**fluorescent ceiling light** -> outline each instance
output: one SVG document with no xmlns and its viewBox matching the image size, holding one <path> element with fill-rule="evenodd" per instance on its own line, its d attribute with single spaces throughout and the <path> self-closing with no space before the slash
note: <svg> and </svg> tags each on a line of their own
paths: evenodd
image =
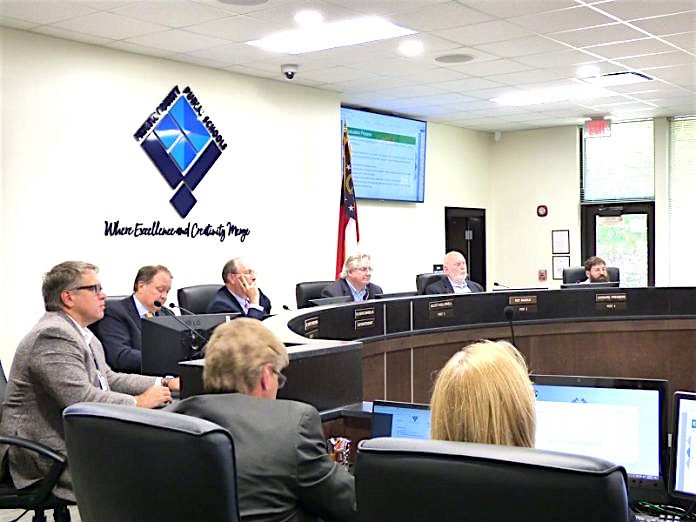
<svg viewBox="0 0 696 522">
<path fill-rule="evenodd" d="M 272 34 L 261 39 L 244 42 L 247 44 L 261 48 L 268 51 L 289 54 L 299 54 L 352 45 L 414 34 L 416 31 L 395 25 L 381 18 L 373 16 L 368 16 L 339 22 L 327 23 L 313 27 L 290 30 Z"/>
<path fill-rule="evenodd" d="M 511 106 L 525 106 L 564 101 L 576 101 L 606 97 L 615 96 L 617 93 L 603 88 L 578 82 L 561 87 L 528 91 L 514 91 L 488 100 L 502 105 Z"/>
<path fill-rule="evenodd" d="M 397 49 L 403 54 L 410 57 L 417 56 L 423 54 L 424 50 L 424 45 L 421 41 L 417 40 L 410 40 L 401 41 Z"/>
<path fill-rule="evenodd" d="M 311 27 L 320 25 L 323 21 L 323 15 L 319 11 L 307 9 L 306 10 L 302 10 L 296 13 L 294 17 L 294 21 L 301 27 Z"/>
<path fill-rule="evenodd" d="M 640 83 L 653 80 L 651 77 L 637 72 L 621 72 L 617 73 L 613 73 L 587 78 L 583 78 L 583 81 L 595 85 L 603 87 L 607 87 Z"/>
<path fill-rule="evenodd" d="M 596 65 L 592 64 L 587 64 L 579 67 L 576 71 L 576 76 L 580 78 L 594 77 L 600 74 L 600 67 Z"/>
</svg>

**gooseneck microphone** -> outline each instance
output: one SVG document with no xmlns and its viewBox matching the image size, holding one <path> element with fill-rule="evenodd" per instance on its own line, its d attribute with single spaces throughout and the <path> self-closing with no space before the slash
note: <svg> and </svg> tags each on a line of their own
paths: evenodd
<svg viewBox="0 0 696 522">
<path fill-rule="evenodd" d="M 202 335 L 195 329 L 186 323 L 177 316 L 170 310 L 164 307 L 160 301 L 154 301 L 154 305 L 164 312 L 167 316 L 171 317 L 186 328 L 191 335 L 191 347 L 193 351 L 198 351 L 209 341 L 206 337 Z M 202 341 L 204 343 L 199 346 L 196 342 L 197 339 Z M 170 303 L 170 307 L 172 306 Z"/>
<path fill-rule="evenodd" d="M 171 309 L 177 308 L 183 312 L 188 315 L 196 315 L 195 313 L 190 310 L 189 310 L 174 303 L 170 303 L 169 306 Z M 169 310 L 166 311 L 169 312 Z M 157 303 L 156 301 L 155 304 Z"/>
<path fill-rule="evenodd" d="M 516 347 L 516 343 L 514 329 L 513 322 L 515 311 L 512 306 L 505 306 L 504 311 L 505 318 L 508 320 L 510 328 L 512 340 L 512 344 Z"/>
<path fill-rule="evenodd" d="M 506 285 L 499 282 L 493 282 L 493 286 L 503 288 L 505 288 L 509 289 L 510 287 Z"/>
</svg>

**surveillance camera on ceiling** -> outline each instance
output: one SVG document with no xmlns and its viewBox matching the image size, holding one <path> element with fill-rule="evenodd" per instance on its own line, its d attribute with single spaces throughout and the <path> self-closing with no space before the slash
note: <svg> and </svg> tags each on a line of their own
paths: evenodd
<svg viewBox="0 0 696 522">
<path fill-rule="evenodd" d="M 295 76 L 300 65 L 294 64 L 281 64 L 281 71 L 287 80 L 292 80 Z"/>
</svg>

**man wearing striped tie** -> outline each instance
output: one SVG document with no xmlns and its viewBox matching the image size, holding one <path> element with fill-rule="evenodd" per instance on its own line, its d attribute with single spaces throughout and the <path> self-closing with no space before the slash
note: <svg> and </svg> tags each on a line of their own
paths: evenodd
<svg viewBox="0 0 696 522">
<path fill-rule="evenodd" d="M 256 273 L 242 258 L 238 257 L 232 259 L 225 264 L 222 271 L 222 278 L 225 285 L 217 293 L 208 305 L 207 313 L 238 313 L 249 318 L 262 319 L 271 312 L 271 303 L 269 299 L 258 287 L 256 281 Z"/>
</svg>

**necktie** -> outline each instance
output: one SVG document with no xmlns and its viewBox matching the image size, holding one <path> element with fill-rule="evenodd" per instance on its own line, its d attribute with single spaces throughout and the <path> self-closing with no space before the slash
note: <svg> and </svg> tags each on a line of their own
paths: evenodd
<svg viewBox="0 0 696 522">
<path fill-rule="evenodd" d="M 154 317 L 153 313 L 148 311 L 145 316 L 148 318 L 150 318 Z"/>
<path fill-rule="evenodd" d="M 249 310 L 250 304 L 248 299 L 245 299 L 244 303 L 244 307 L 243 307 L 245 315 L 247 315 Z"/>
</svg>

